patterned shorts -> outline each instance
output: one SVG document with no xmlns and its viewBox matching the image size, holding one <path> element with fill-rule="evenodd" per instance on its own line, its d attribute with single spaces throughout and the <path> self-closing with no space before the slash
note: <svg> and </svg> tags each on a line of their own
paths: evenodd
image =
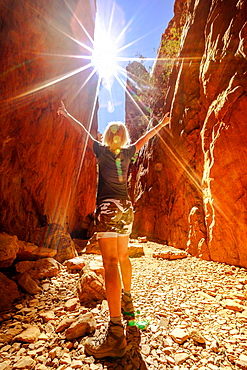
<svg viewBox="0 0 247 370">
<path fill-rule="evenodd" d="M 96 230 L 99 237 L 112 237 L 123 236 L 131 234 L 134 216 L 132 204 L 130 200 L 105 199 L 97 208 L 96 213 Z"/>
</svg>

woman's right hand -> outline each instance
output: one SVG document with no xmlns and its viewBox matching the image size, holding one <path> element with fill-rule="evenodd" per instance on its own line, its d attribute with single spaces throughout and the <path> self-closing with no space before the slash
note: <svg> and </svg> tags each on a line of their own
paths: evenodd
<svg viewBox="0 0 247 370">
<path fill-rule="evenodd" d="M 66 117 L 68 116 L 68 113 L 62 100 L 61 103 L 61 107 L 58 108 L 57 113 L 58 115 L 62 115 Z"/>
</svg>

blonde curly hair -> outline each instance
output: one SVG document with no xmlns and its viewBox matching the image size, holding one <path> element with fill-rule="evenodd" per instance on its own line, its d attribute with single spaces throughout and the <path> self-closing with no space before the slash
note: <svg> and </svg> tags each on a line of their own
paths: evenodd
<svg viewBox="0 0 247 370">
<path fill-rule="evenodd" d="M 125 124 L 120 121 L 113 121 L 108 124 L 103 134 L 103 145 L 108 146 L 110 150 L 114 152 L 118 149 L 126 147 L 129 144 L 130 140 L 128 131 L 125 125 Z"/>
</svg>

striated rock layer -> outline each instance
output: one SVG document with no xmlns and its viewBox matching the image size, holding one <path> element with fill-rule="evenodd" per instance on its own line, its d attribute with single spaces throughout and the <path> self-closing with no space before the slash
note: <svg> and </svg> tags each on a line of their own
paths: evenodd
<svg viewBox="0 0 247 370">
<path fill-rule="evenodd" d="M 82 1 L 70 0 L 66 2 L 60 0 L 24 1 L 11 0 L 1 4 L 0 20 L 1 30 L 1 88 L 0 163 L 0 229 L 23 240 L 28 240 L 28 235 L 38 227 L 53 223 L 59 224 L 70 232 L 80 233 L 82 219 L 94 209 L 96 171 L 93 171 L 95 160 L 91 146 L 86 149 L 86 138 L 80 136 L 74 128 L 62 117 L 58 117 L 56 113 L 62 99 L 69 111 L 96 134 L 97 123 L 94 111 L 97 106 L 95 97 L 96 81 L 92 78 L 90 84 L 86 83 L 92 70 L 85 68 L 89 61 L 74 56 L 89 55 L 88 47 L 92 46 L 90 39 L 94 33 L 95 9 L 94 1 Z M 83 48 L 76 40 L 83 43 Z"/>
<path fill-rule="evenodd" d="M 246 118 L 247 96 L 247 0 L 201 0 L 184 2 L 177 0 L 175 4 L 175 16 L 169 27 L 183 26 L 179 53 L 170 77 L 169 90 L 165 100 L 165 109 L 171 112 L 171 130 L 163 130 L 160 137 L 153 140 L 140 154 L 138 161 L 138 168 L 134 202 L 136 210 L 134 232 L 165 241 L 170 245 L 183 249 L 196 256 L 235 265 L 247 267 L 247 212 L 247 198 L 246 194 L 247 182 L 247 122 Z M 160 73 L 163 61 L 157 61 L 155 73 Z M 164 48 L 158 56 L 166 56 Z"/>
</svg>

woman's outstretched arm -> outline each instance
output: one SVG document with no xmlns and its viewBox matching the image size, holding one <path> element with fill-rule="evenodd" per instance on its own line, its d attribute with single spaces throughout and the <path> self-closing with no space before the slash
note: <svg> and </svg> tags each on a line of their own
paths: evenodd
<svg viewBox="0 0 247 370">
<path fill-rule="evenodd" d="M 161 129 L 162 128 L 170 123 L 170 121 L 169 112 L 167 112 L 161 121 L 154 127 L 148 131 L 133 144 L 136 146 L 136 151 L 138 152 L 145 143 L 159 132 Z"/>
<path fill-rule="evenodd" d="M 72 115 L 68 113 L 63 102 L 61 100 L 61 107 L 58 108 L 57 113 L 58 115 L 62 115 L 68 119 L 68 120 L 78 132 L 82 134 L 83 132 L 83 131 L 87 133 L 89 137 L 90 138 L 94 141 L 97 141 L 91 134 L 84 126 L 82 123 L 75 119 Z"/>
</svg>

